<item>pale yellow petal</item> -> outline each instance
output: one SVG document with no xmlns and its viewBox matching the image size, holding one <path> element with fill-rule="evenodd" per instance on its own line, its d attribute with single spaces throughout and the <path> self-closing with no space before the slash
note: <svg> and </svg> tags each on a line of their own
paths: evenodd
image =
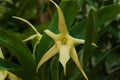
<svg viewBox="0 0 120 80">
<path fill-rule="evenodd" d="M 19 17 L 13 16 L 13 18 L 20 20 L 26 23 L 27 23 L 38 35 L 39 33 L 35 27 L 28 21 L 24 19 Z"/>
<path fill-rule="evenodd" d="M 69 32 L 68 32 L 65 20 L 63 13 L 59 6 L 52 0 L 50 0 L 56 7 L 58 11 L 59 20 L 58 21 L 58 28 L 61 34 L 69 34 Z"/>
<path fill-rule="evenodd" d="M 60 40 L 56 41 L 57 48 L 59 49 L 59 60 L 62 65 L 64 69 L 64 73 L 66 76 L 66 65 L 68 61 L 70 58 L 70 51 L 73 45 L 73 41 L 71 40 L 69 40 L 68 36 L 67 39 L 65 43 L 64 43 L 61 41 Z"/>
<path fill-rule="evenodd" d="M 41 65 L 44 63 L 52 57 L 58 53 L 58 50 L 56 46 L 57 45 L 53 45 L 43 56 L 39 62 L 36 69 L 36 73 L 38 73 L 38 71 Z"/>
<path fill-rule="evenodd" d="M 79 59 L 76 52 L 75 48 L 73 46 L 71 53 L 71 57 L 81 72 L 85 78 L 87 80 L 88 80 L 88 78 L 85 73 L 83 69 L 81 64 L 80 63 Z"/>
<path fill-rule="evenodd" d="M 66 45 L 62 45 L 59 51 L 60 52 L 59 55 L 59 60 L 62 65 L 64 69 L 64 73 L 66 76 L 66 65 L 70 58 L 70 53 L 69 55 L 70 51 L 69 49 Z"/>
<path fill-rule="evenodd" d="M 57 35 L 52 32 L 49 30 L 45 30 L 44 32 L 50 37 L 54 40 L 56 40 L 57 39 Z"/>
<path fill-rule="evenodd" d="M 75 44 L 84 44 L 85 42 L 86 41 L 82 39 L 78 39 L 72 38 L 73 39 Z M 92 43 L 93 46 L 98 47 L 95 43 Z"/>
<path fill-rule="evenodd" d="M 85 42 L 85 40 L 81 39 L 77 39 L 73 38 L 75 44 L 84 44 Z"/>
<path fill-rule="evenodd" d="M 31 35 L 31 36 L 24 40 L 22 41 L 25 42 L 33 39 L 38 36 L 37 35 L 37 34 L 33 35 Z"/>
<path fill-rule="evenodd" d="M 36 41 L 35 45 L 34 43 L 33 51 L 33 55 L 35 58 L 35 54 L 36 48 L 40 41 Z"/>
<path fill-rule="evenodd" d="M 4 58 L 1 48 L 0 46 L 0 58 Z"/>
<path fill-rule="evenodd" d="M 93 46 L 98 47 L 95 43 L 92 43 Z"/>
<path fill-rule="evenodd" d="M 0 70 L 0 80 L 5 80 L 5 79 L 7 76 L 7 71 L 5 70 Z"/>
<path fill-rule="evenodd" d="M 23 80 L 21 79 L 12 73 L 10 72 L 8 72 L 8 76 L 9 80 Z"/>
</svg>

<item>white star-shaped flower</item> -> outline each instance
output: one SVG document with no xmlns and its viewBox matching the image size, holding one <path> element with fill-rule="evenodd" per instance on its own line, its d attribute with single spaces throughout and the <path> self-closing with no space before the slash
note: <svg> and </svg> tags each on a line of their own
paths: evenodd
<svg viewBox="0 0 120 80">
<path fill-rule="evenodd" d="M 83 69 L 81 64 L 80 63 L 79 59 L 76 52 L 74 44 L 84 44 L 85 42 L 86 41 L 82 39 L 78 39 L 71 37 L 73 36 L 70 36 L 66 26 L 65 20 L 62 12 L 60 8 L 56 3 L 51 0 L 50 0 L 56 7 L 58 12 L 59 18 L 58 24 L 59 34 L 55 34 L 49 30 L 45 30 L 44 32 L 50 37 L 54 40 L 55 44 L 45 53 L 38 64 L 36 71 L 37 73 L 41 65 L 51 58 L 52 57 L 57 54 L 59 54 L 59 60 L 62 65 L 64 69 L 64 73 L 66 76 L 66 65 L 70 58 L 72 58 L 72 59 L 75 63 L 79 69 L 82 73 L 86 80 L 88 80 L 88 79 Z M 92 45 L 96 46 L 93 42 Z"/>
</svg>

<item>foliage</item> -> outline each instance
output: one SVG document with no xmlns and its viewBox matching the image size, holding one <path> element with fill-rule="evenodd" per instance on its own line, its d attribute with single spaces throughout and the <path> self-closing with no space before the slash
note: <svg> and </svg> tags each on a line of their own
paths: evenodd
<svg viewBox="0 0 120 80">
<path fill-rule="evenodd" d="M 49 29 L 51 31 L 55 33 L 59 33 L 58 28 L 58 14 L 55 7 L 52 3 L 47 0 L 24 0 L 26 1 L 20 0 L 0 0 L 0 45 L 5 59 L 0 59 L 0 70 L 8 70 L 8 71 L 13 73 L 17 76 L 24 80 L 85 80 L 82 74 L 77 67 L 74 62 L 70 59 L 67 64 L 66 69 L 66 76 L 64 76 L 64 71 L 62 66 L 59 62 L 59 55 L 56 55 L 50 59 L 40 67 L 38 74 L 36 74 L 36 68 L 39 62 L 42 57 L 51 47 L 54 43 L 54 42 L 44 31 L 45 29 Z M 82 64 L 84 70 L 89 80 L 120 80 L 120 50 L 119 52 L 120 46 L 120 22 L 119 24 L 120 18 L 119 14 L 120 12 L 120 1 L 118 0 L 54 0 L 60 7 L 62 9 L 65 19 L 66 23 L 69 33 L 72 37 L 85 40 L 85 44 L 75 45 L 75 48 L 78 54 L 77 55 L 79 56 L 79 60 Z M 39 43 L 36 48 L 35 55 L 34 57 L 32 52 L 34 48 L 34 44 L 36 44 L 37 38 L 35 38 L 27 42 L 23 42 L 23 40 L 30 36 L 34 34 L 34 30 L 25 23 L 19 20 L 13 19 L 12 16 L 20 16 L 18 17 L 24 18 L 32 23 L 35 27 L 42 35 L 42 37 Z M 90 44 L 92 43 L 96 43 L 98 47 L 95 47 Z"/>
</svg>

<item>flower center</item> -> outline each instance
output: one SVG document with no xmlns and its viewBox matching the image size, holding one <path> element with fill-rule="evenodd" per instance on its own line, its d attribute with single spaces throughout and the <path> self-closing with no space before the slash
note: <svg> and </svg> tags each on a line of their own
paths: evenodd
<svg viewBox="0 0 120 80">
<path fill-rule="evenodd" d="M 67 38 L 63 38 L 62 41 L 63 44 L 66 44 L 67 42 Z"/>
</svg>

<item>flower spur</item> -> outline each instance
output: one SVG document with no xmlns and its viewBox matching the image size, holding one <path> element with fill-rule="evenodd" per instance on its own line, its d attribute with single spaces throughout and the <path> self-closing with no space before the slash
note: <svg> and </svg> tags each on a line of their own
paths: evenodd
<svg viewBox="0 0 120 80">
<path fill-rule="evenodd" d="M 35 58 L 35 52 L 36 48 L 40 41 L 42 37 L 42 36 L 37 30 L 31 23 L 24 19 L 19 17 L 13 16 L 13 18 L 20 20 L 26 23 L 34 30 L 36 34 L 32 35 L 26 39 L 22 41 L 24 42 L 34 39 L 36 36 L 37 40 L 34 46 L 33 51 L 33 55 Z"/>
</svg>

